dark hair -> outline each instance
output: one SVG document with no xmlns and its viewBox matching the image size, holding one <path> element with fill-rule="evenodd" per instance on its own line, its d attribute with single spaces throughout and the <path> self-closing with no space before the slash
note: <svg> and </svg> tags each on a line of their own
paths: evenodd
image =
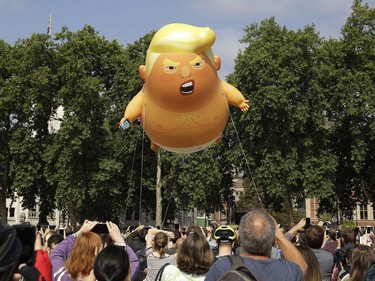
<svg viewBox="0 0 375 281">
<path fill-rule="evenodd" d="M 354 244 L 356 240 L 356 236 L 353 229 L 349 228 L 344 228 L 340 231 L 344 246 L 345 245 L 350 243 Z"/>
<path fill-rule="evenodd" d="M 323 228 L 317 225 L 312 225 L 306 230 L 305 235 L 306 242 L 309 247 L 315 249 L 320 249 L 322 246 L 324 238 L 324 232 Z"/>
<path fill-rule="evenodd" d="M 186 273 L 191 274 L 197 274 L 199 275 L 207 273 L 211 266 L 213 262 L 214 257 L 209 245 L 205 236 L 197 232 L 193 232 L 186 237 L 178 251 L 177 260 L 177 265 L 180 270 Z"/>
<path fill-rule="evenodd" d="M 57 245 L 58 244 L 62 241 L 64 240 L 64 239 L 63 235 L 62 235 L 58 233 L 54 233 L 56 234 L 52 234 L 48 239 L 47 241 L 47 245 L 50 249 L 52 245 L 53 244 Z"/>
<path fill-rule="evenodd" d="M 337 228 L 332 226 L 328 228 L 328 234 L 330 239 L 334 241 L 338 240 L 336 238 Z"/>
<path fill-rule="evenodd" d="M 187 230 L 186 232 L 188 232 L 185 234 L 190 234 L 192 232 L 197 232 L 203 235 L 205 235 L 205 232 L 204 231 L 200 226 L 196 225 L 190 225 Z"/>
<path fill-rule="evenodd" d="M 65 229 L 65 235 L 68 236 L 73 233 L 74 233 L 74 230 L 72 226 L 67 226 Z"/>
<path fill-rule="evenodd" d="M 138 230 L 138 235 L 141 242 L 144 243 L 146 242 L 146 236 L 148 232 L 148 229 L 150 228 L 142 228 L 139 232 Z"/>
<path fill-rule="evenodd" d="M 172 231 L 174 234 L 174 238 L 170 240 L 174 243 L 176 243 L 176 242 L 180 237 L 181 239 L 181 232 L 178 230 L 172 230 Z"/>
<path fill-rule="evenodd" d="M 159 232 L 158 232 L 154 235 L 154 239 L 153 242 L 154 242 L 153 246 L 154 250 L 158 252 L 160 254 L 160 258 L 161 257 L 165 256 L 165 248 L 167 247 L 168 243 L 168 238 L 167 234 L 161 231 Z"/>
<path fill-rule="evenodd" d="M 97 256 L 95 260 L 94 267 L 94 274 L 97 281 L 124 281 L 130 272 L 130 264 L 128 255 L 123 247 L 111 245 L 102 250 Z"/>
</svg>

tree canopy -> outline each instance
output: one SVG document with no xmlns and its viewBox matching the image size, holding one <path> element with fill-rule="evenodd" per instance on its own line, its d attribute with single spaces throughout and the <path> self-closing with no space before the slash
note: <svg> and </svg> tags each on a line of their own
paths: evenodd
<svg viewBox="0 0 375 281">
<path fill-rule="evenodd" d="M 221 142 L 198 153 L 182 155 L 161 151 L 162 192 L 167 213 L 163 215 L 173 221 L 177 210 L 187 210 L 195 207 L 206 213 L 223 208 L 233 194 L 233 177 L 244 175 L 246 193 L 237 206 L 243 210 L 256 206 L 288 213 L 288 224 L 294 223 L 293 208 L 301 205 L 306 197 L 320 198 L 320 212 L 333 212 L 339 208 L 349 217 L 356 204 L 373 200 L 375 191 L 375 124 L 375 88 L 375 10 L 359 0 L 354 0 L 351 13 L 342 29 L 342 36 L 337 39 L 323 39 L 313 24 L 298 30 L 290 30 L 278 24 L 273 17 L 245 26 L 242 42 L 247 46 L 237 55 L 234 72 L 227 77 L 227 81 L 237 87 L 250 101 L 250 110 L 245 115 L 237 109 L 230 108 L 230 118 Z M 55 207 L 68 213 L 73 223 L 87 218 L 120 221 L 127 211 L 145 210 L 151 216 L 155 215 L 157 155 L 149 149 L 150 144 L 141 126 L 135 124 L 124 133 L 117 128 L 126 104 L 138 93 L 143 84 L 138 74 L 138 66 L 143 64 L 154 30 L 124 47 L 116 41 L 108 41 L 91 26 L 86 26 L 74 33 L 65 27 L 52 38 L 43 34 L 34 34 L 29 38 L 18 40 L 13 46 L 0 39 L 0 217 L 5 220 L 5 198 L 13 196 L 15 191 L 23 198 L 23 206 L 30 208 L 40 204 L 40 221 L 44 221 Z M 50 121 L 59 122 L 59 130 L 53 130 Z"/>
</svg>

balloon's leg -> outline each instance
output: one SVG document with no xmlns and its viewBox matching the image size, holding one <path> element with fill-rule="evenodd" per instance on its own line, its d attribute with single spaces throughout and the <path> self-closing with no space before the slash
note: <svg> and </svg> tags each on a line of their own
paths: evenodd
<svg viewBox="0 0 375 281">
<path fill-rule="evenodd" d="M 160 148 L 158 145 L 153 142 L 151 142 L 151 150 L 155 152 L 157 152 L 161 149 Z"/>
</svg>

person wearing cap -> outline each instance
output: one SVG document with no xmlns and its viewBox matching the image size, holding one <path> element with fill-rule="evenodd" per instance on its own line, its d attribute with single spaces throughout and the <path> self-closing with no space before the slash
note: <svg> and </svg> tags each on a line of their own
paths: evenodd
<svg viewBox="0 0 375 281">
<path fill-rule="evenodd" d="M 233 247 L 237 237 L 236 234 L 235 230 L 230 226 L 226 225 L 221 225 L 215 230 L 214 234 L 214 238 L 217 242 L 218 246 L 218 253 L 215 257 L 215 261 L 224 256 L 228 256 L 233 255 Z"/>
</svg>

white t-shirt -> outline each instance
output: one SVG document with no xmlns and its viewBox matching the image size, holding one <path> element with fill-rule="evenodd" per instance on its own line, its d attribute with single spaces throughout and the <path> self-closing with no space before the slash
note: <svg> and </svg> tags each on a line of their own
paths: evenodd
<svg viewBox="0 0 375 281">
<path fill-rule="evenodd" d="M 201 275 L 198 275 L 188 274 L 179 270 L 176 266 L 172 265 L 167 265 L 169 266 L 166 266 L 163 272 L 161 279 L 163 281 L 204 281 L 205 279 L 205 274 Z"/>
</svg>

